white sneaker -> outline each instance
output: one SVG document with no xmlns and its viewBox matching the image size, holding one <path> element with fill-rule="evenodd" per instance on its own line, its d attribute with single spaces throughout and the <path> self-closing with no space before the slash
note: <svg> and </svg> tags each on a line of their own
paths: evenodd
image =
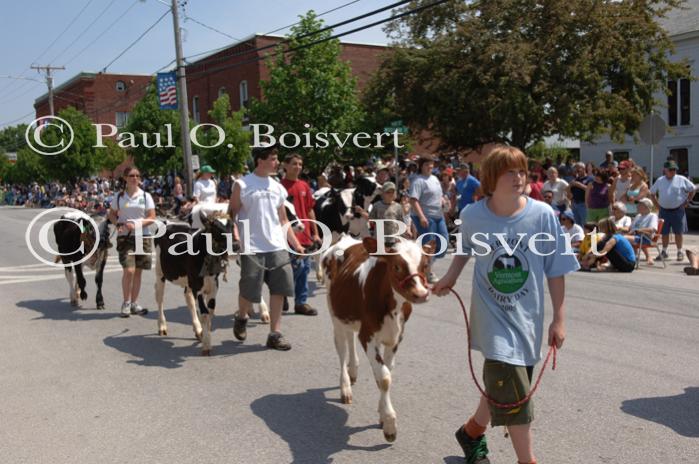
<svg viewBox="0 0 699 464">
<path fill-rule="evenodd" d="M 120 315 L 122 318 L 126 318 L 130 316 L 131 312 L 131 306 L 130 302 L 124 302 L 121 307 L 121 310 Z"/>
<path fill-rule="evenodd" d="M 148 310 L 142 307 L 137 303 L 131 303 L 130 308 L 130 313 L 133 315 L 144 315 L 148 313 Z"/>
<path fill-rule="evenodd" d="M 678 262 L 682 262 L 684 259 L 684 252 L 682 250 L 678 250 L 677 253 L 677 260 Z"/>
<path fill-rule="evenodd" d="M 669 257 L 666 250 L 663 249 L 659 255 L 658 255 L 657 259 L 661 260 L 665 260 L 669 259 Z"/>
</svg>

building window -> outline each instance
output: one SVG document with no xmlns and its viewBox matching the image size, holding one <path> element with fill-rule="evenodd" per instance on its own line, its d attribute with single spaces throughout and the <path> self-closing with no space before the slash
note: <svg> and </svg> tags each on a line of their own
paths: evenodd
<svg viewBox="0 0 699 464">
<path fill-rule="evenodd" d="M 122 128 L 126 126 L 127 125 L 130 113 L 128 112 L 116 112 L 116 125 L 118 128 Z"/>
<path fill-rule="evenodd" d="M 681 79 L 679 82 L 680 91 L 679 96 L 680 94 L 680 125 L 686 126 L 690 124 L 690 79 Z"/>
<path fill-rule="evenodd" d="M 670 149 L 669 153 L 670 157 L 676 161 L 678 165 L 678 174 L 684 174 L 688 173 L 688 148 L 673 148 L 675 149 Z"/>
<path fill-rule="evenodd" d="M 672 80 L 668 81 L 668 98 L 667 102 L 668 110 L 668 125 L 674 127 L 678 125 L 683 126 L 688 126 L 691 122 L 691 108 L 690 79 L 681 79 L 678 81 Z"/>
<path fill-rule="evenodd" d="M 199 99 L 198 96 L 194 96 L 192 102 L 192 112 L 195 123 L 200 123 L 199 103 Z"/>
<path fill-rule="evenodd" d="M 613 157 L 614 161 L 620 162 L 623 161 L 630 159 L 630 155 L 629 151 L 614 151 L 613 153 Z"/>
<path fill-rule="evenodd" d="M 247 107 L 248 99 L 248 84 L 246 80 L 242 80 L 244 81 L 241 81 L 239 86 L 240 96 L 240 108 Z"/>
<path fill-rule="evenodd" d="M 124 81 L 118 80 L 116 83 L 115 88 L 116 86 L 116 91 L 120 92 L 124 92 L 126 89 L 126 84 Z"/>
<path fill-rule="evenodd" d="M 222 97 L 225 93 L 226 95 L 226 90 L 223 86 L 218 89 L 218 98 Z"/>
</svg>

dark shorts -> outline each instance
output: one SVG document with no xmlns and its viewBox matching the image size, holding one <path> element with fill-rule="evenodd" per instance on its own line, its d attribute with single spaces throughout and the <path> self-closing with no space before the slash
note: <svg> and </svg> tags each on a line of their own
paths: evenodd
<svg viewBox="0 0 699 464">
<path fill-rule="evenodd" d="M 147 237 L 143 237 L 143 251 L 147 254 L 143 255 L 130 254 L 136 250 L 135 237 L 133 236 L 119 236 L 117 239 L 117 249 L 120 265 L 124 268 L 133 268 L 146 270 L 150 270 L 152 265 L 152 239 Z"/>
<path fill-rule="evenodd" d="M 662 235 L 667 235 L 671 233 L 678 234 L 683 234 L 688 232 L 685 212 L 685 208 L 681 207 L 676 209 L 669 210 L 661 207 L 659 213 L 659 218 L 664 220 L 662 231 Z"/>
<path fill-rule="evenodd" d="M 289 252 L 285 250 L 273 251 L 275 252 L 258 253 L 251 255 L 240 255 L 240 261 L 241 271 L 239 285 L 240 296 L 253 303 L 261 302 L 263 284 L 267 284 L 271 295 L 280 295 L 288 297 L 294 297 L 294 284 Z"/>
<path fill-rule="evenodd" d="M 651 239 L 648 236 L 644 235 L 635 235 L 634 238 L 634 244 L 638 246 L 638 245 L 643 246 L 650 246 L 652 242 L 651 243 Z"/>
<path fill-rule="evenodd" d="M 636 263 L 634 261 L 630 261 L 622 255 L 621 255 L 617 249 L 617 245 L 613 249 L 608 252 L 605 256 L 609 262 L 617 271 L 622 272 L 634 272 Z M 609 238 L 599 241 L 598 250 L 604 248 L 609 239 Z"/>
<path fill-rule="evenodd" d="M 486 359 L 483 368 L 483 379 L 486 393 L 498 403 L 514 403 L 520 400 L 528 394 L 530 390 L 533 366 L 517 366 L 494 360 Z M 492 426 L 526 425 L 532 422 L 534 418 L 533 409 L 533 401 L 531 400 L 516 408 L 510 409 L 499 408 L 489 404 Z"/>
</svg>

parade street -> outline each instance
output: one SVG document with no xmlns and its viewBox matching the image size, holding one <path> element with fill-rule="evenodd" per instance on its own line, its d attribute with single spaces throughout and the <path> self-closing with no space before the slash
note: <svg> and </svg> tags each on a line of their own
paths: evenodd
<svg viewBox="0 0 699 464">
<path fill-rule="evenodd" d="M 465 324 L 455 297 L 431 297 L 426 304 L 415 307 L 396 358 L 391 395 L 398 417 L 397 441 L 387 444 L 378 425 L 377 405 L 380 396 L 364 352 L 359 351 L 360 369 L 351 406 L 340 403 L 339 367 L 324 290 L 312 278 L 310 303 L 320 311 L 317 318 L 287 314 L 281 328 L 294 349 L 285 353 L 264 348 L 269 326 L 251 323 L 244 344 L 233 339 L 232 316 L 237 304 L 238 268 L 234 263 L 218 295 L 211 357 L 202 357 L 192 331 L 181 288 L 168 283 L 165 296 L 168 336 L 158 336 L 152 271 L 144 273 L 142 303 L 151 310 L 145 317 L 119 318 L 121 268 L 112 248 L 103 281 L 107 310 L 95 310 L 94 274 L 88 273 L 88 298 L 81 309 L 70 307 L 63 270 L 38 263 L 27 249 L 23 236 L 28 224 L 40 210 L 1 208 L 0 222 L 3 250 L 0 256 L 0 340 L 0 463 L 241 463 L 268 464 L 376 463 L 457 464 L 464 460 L 453 433 L 473 412 L 479 397 L 468 370 Z M 684 275 L 681 264 L 672 260 L 664 270 L 659 262 L 631 273 L 575 273 L 566 279 L 567 339 L 559 355 L 557 371 L 547 371 L 535 397 L 534 448 L 540 463 L 699 463 L 699 347 L 699 278 Z M 487 431 L 492 464 L 516 463 L 511 444 L 500 428 Z M 456 289 L 468 303 L 473 263 L 469 263 Z M 446 272 L 449 257 L 436 264 L 437 275 Z M 479 379 L 483 358 L 473 353 Z M 699 236 L 688 236 L 688 245 L 697 246 Z M 551 316 L 547 300 L 547 326 Z"/>
</svg>

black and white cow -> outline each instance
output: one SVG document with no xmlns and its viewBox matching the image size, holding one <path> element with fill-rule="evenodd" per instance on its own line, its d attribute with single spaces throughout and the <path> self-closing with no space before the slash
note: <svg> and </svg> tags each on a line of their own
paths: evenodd
<svg viewBox="0 0 699 464">
<path fill-rule="evenodd" d="M 99 233 L 100 240 L 96 251 L 90 255 L 84 263 L 88 268 L 96 270 L 95 281 L 97 289 L 96 300 L 96 309 L 105 309 L 102 291 L 103 275 L 108 255 L 108 249 L 112 247 L 109 235 L 109 223 L 106 219 L 98 225 L 98 231 L 94 230 L 90 217 L 85 213 L 77 211 L 65 214 L 53 225 L 53 231 L 59 254 L 56 258 L 56 262 L 62 262 L 69 289 L 69 299 L 72 306 L 79 307 L 79 300 L 87 300 L 86 283 L 82 268 L 82 263 L 78 264 L 94 247 L 97 235 Z"/>
<path fill-rule="evenodd" d="M 215 310 L 219 276 L 227 267 L 228 256 L 225 252 L 228 245 L 228 236 L 232 236 L 233 225 L 228 215 L 219 211 L 207 213 L 203 210 L 198 212 L 198 219 L 203 227 L 194 231 L 186 224 L 168 224 L 164 235 L 155 239 L 156 253 L 156 273 L 155 296 L 158 307 L 158 335 L 167 335 L 167 324 L 163 308 L 165 282 L 169 281 L 184 288 L 185 300 L 191 316 L 195 336 L 202 341 L 202 355 L 210 355 L 212 322 Z M 191 250 L 187 250 L 186 239 L 187 235 L 191 237 Z M 209 234 L 210 246 L 207 250 L 207 238 L 205 234 Z M 176 254 L 170 254 L 169 249 L 173 246 Z M 221 256 L 214 256 L 222 252 Z"/>
</svg>

